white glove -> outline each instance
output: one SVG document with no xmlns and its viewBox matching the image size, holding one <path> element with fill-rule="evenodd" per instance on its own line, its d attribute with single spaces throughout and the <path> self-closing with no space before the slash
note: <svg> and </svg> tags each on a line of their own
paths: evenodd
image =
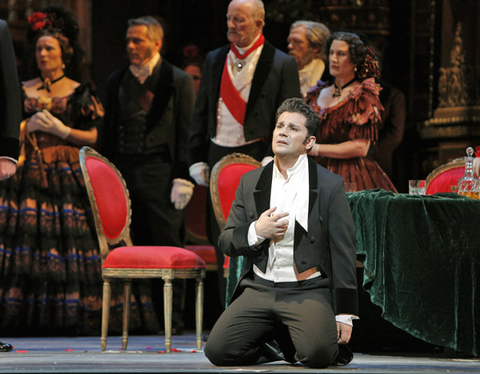
<svg viewBox="0 0 480 374">
<path fill-rule="evenodd" d="M 48 110 L 44 109 L 42 112 L 38 112 L 30 118 L 27 124 L 27 130 L 29 133 L 35 131 L 42 131 L 50 133 L 59 137 L 63 139 L 67 138 L 71 131 L 71 128 L 67 126 L 61 121 L 57 118 L 52 115 Z"/>
<path fill-rule="evenodd" d="M 45 131 L 46 125 L 44 124 L 45 120 L 45 115 L 41 112 L 37 112 L 27 121 L 26 128 L 27 132 L 29 133 L 37 131 Z"/>
<path fill-rule="evenodd" d="M 173 180 L 173 184 L 171 192 L 171 201 L 174 205 L 175 209 L 179 210 L 183 210 L 186 206 L 190 200 L 193 194 L 194 186 L 191 182 L 184 179 L 177 178 Z"/>
<path fill-rule="evenodd" d="M 194 179 L 198 186 L 199 185 L 208 187 L 209 179 L 209 168 L 207 163 L 203 162 L 198 162 L 190 166 L 189 171 L 190 176 Z"/>
<path fill-rule="evenodd" d="M 475 157 L 473 161 L 473 167 L 475 175 L 480 176 L 480 157 Z"/>
</svg>

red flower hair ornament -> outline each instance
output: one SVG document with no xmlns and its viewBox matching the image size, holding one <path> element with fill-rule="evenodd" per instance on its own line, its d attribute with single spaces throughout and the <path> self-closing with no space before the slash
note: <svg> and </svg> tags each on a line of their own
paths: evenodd
<svg viewBox="0 0 480 374">
<path fill-rule="evenodd" d="M 42 30 L 46 28 L 52 27 L 52 23 L 48 18 L 46 13 L 39 12 L 35 12 L 30 16 L 28 17 L 28 21 L 31 26 L 32 31 Z"/>
</svg>

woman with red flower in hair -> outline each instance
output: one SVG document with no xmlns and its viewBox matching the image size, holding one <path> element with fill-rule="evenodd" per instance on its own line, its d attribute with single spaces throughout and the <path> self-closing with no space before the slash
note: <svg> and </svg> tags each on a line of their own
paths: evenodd
<svg viewBox="0 0 480 374">
<path fill-rule="evenodd" d="M 329 72 L 334 78 L 334 84 L 330 84 L 319 81 L 307 94 L 306 102 L 317 111 L 322 119 L 322 125 L 315 144 L 310 153 L 318 163 L 344 178 L 345 183 L 355 183 L 357 190 L 380 188 L 391 191 L 396 191 L 395 187 L 385 173 L 376 162 L 367 155 L 371 142 L 377 141 L 377 125 L 381 120 L 382 105 L 379 98 L 380 87 L 374 80 L 380 77 L 378 61 L 366 38 L 355 33 L 341 31 L 333 33 L 329 38 L 325 46 L 329 63 Z"/>
<path fill-rule="evenodd" d="M 2 331 L 19 333 L 33 330 L 37 333 L 84 333 L 96 327 L 96 319 L 101 310 L 101 294 L 96 285 L 101 281 L 98 246 L 94 227 L 88 214 L 89 203 L 79 165 L 79 146 L 94 145 L 97 139 L 97 126 L 103 115 L 103 109 L 88 84 L 82 84 L 70 75 L 81 70 L 77 60 L 74 56 L 80 50 L 77 41 L 78 25 L 71 14 L 58 6 L 48 8 L 43 12 L 35 13 L 30 17 L 27 38 L 30 53 L 27 57 L 30 76 L 35 78 L 22 81 L 23 117 L 20 136 L 22 148 L 16 173 L 10 180 L 0 183 L 0 250 L 4 260 L 0 262 L 0 327 Z"/>
<path fill-rule="evenodd" d="M 17 172 L 9 181 L 0 183 L 0 257 L 0 316 L 0 329 L 4 332 L 13 331 L 17 333 L 34 331 L 38 334 L 98 334 L 100 330 L 102 290 L 100 253 L 90 205 L 79 163 L 79 148 L 84 145 L 95 146 L 98 134 L 97 128 L 103 118 L 103 108 L 88 83 L 82 83 L 82 65 L 83 53 L 78 42 L 78 25 L 73 14 L 60 6 L 51 6 L 39 13 L 35 13 L 29 18 L 30 26 L 27 36 L 31 52 L 30 70 L 32 79 L 25 80 L 22 85 L 24 120 L 21 130 L 24 145 Z M 121 331 L 121 313 L 113 311 L 112 326 Z M 134 307 L 134 323 L 140 319 Z M 124 299 L 113 297 L 114 302 L 121 303 Z M 148 314 L 148 306 L 142 312 Z"/>
</svg>

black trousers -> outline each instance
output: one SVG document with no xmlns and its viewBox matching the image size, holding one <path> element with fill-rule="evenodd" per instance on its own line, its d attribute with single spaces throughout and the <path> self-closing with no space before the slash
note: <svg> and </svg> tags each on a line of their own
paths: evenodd
<svg viewBox="0 0 480 374">
<path fill-rule="evenodd" d="M 264 343 L 275 339 L 286 357 L 295 358 L 290 361 L 298 361 L 309 367 L 322 368 L 329 366 L 338 355 L 337 332 L 335 317 L 333 310 L 331 293 L 328 287 L 328 279 L 317 278 L 296 283 L 273 283 L 254 276 L 242 280 L 240 286 L 245 290 L 222 314 L 210 334 L 204 352 L 208 359 L 214 364 L 220 366 L 238 366 L 262 363 Z"/>
<path fill-rule="evenodd" d="M 220 234 L 220 229 L 216 220 L 210 194 L 210 189 L 206 189 L 208 190 L 207 198 L 206 227 L 207 236 L 210 242 L 215 248 L 218 269 L 217 273 L 218 277 L 219 291 L 221 305 L 223 309 L 226 304 L 226 280 L 224 276 L 223 266 L 224 262 L 224 255 L 218 244 L 218 238 Z M 267 151 L 267 144 L 261 141 L 259 141 L 240 147 L 222 147 L 210 142 L 208 155 L 208 163 L 211 173 L 216 163 L 224 156 L 235 153 L 242 153 L 250 156 L 261 162 Z"/>
<path fill-rule="evenodd" d="M 132 221 L 131 228 L 132 240 L 135 245 L 183 246 L 185 241 L 184 212 L 175 209 L 170 200 L 173 176 L 172 165 L 168 154 L 144 156 L 116 156 L 115 163 L 125 179 L 130 195 L 132 210 Z"/>
</svg>

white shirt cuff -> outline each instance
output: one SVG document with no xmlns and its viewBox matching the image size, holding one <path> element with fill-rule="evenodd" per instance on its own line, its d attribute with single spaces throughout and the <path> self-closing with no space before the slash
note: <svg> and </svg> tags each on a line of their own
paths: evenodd
<svg viewBox="0 0 480 374">
<path fill-rule="evenodd" d="M 263 242 L 265 239 L 265 238 L 258 236 L 257 237 L 255 226 L 256 221 L 255 221 L 250 224 L 250 225 L 248 233 L 248 242 L 249 246 L 256 246 Z"/>
<path fill-rule="evenodd" d="M 358 316 L 352 315 L 336 315 L 335 318 L 336 318 L 336 322 L 338 322 L 346 324 L 350 326 L 353 326 L 353 320 L 358 320 L 359 318 Z"/>
<path fill-rule="evenodd" d="M 5 159 L 10 160 L 16 164 L 19 162 L 15 159 L 7 156 L 0 156 L 0 159 Z"/>
</svg>

